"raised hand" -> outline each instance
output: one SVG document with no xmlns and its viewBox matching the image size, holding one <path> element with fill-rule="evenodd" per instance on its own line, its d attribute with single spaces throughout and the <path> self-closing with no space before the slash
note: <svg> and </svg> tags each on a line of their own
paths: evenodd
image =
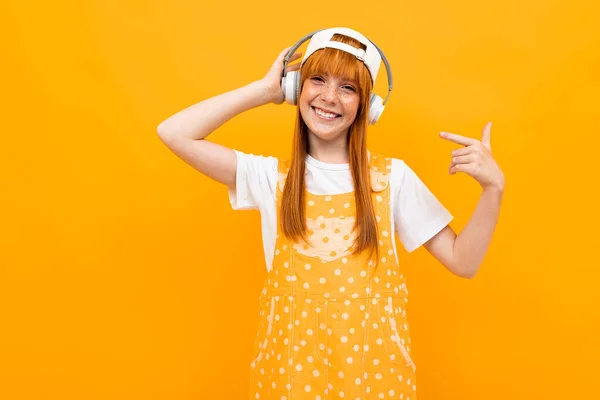
<svg viewBox="0 0 600 400">
<path fill-rule="evenodd" d="M 280 104 L 283 103 L 284 98 L 281 87 L 281 80 L 284 66 L 283 64 L 285 57 L 292 46 L 289 46 L 281 52 L 265 76 L 261 81 L 265 85 L 270 101 L 276 104 Z M 286 72 L 295 71 L 300 68 L 300 63 L 292 64 L 291 63 L 301 57 L 302 53 L 296 52 L 290 59 L 287 65 Z"/>
<path fill-rule="evenodd" d="M 476 139 L 446 132 L 440 132 L 440 137 L 453 142 L 465 146 L 461 148 L 452 151 L 452 160 L 449 169 L 449 174 L 453 175 L 459 172 L 463 172 L 472 177 L 485 189 L 490 188 L 497 189 L 503 192 L 505 183 L 503 172 L 498 165 L 492 155 L 491 148 L 491 127 L 492 123 L 488 122 L 484 128 L 482 134 L 481 141 Z"/>
</svg>

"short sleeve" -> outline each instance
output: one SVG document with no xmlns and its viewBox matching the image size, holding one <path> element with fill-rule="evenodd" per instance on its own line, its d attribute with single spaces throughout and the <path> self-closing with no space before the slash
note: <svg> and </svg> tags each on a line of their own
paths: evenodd
<svg viewBox="0 0 600 400">
<path fill-rule="evenodd" d="M 392 159 L 391 183 L 393 215 L 395 231 L 407 252 L 411 252 L 422 245 L 442 230 L 453 218 L 449 211 L 445 208 L 416 174 L 404 161 L 397 159 Z"/>
<path fill-rule="evenodd" d="M 253 155 L 234 150 L 237 158 L 236 181 L 236 188 L 228 191 L 230 203 L 234 210 L 250 210 L 257 209 L 261 210 L 270 205 L 275 197 L 276 186 L 278 177 L 277 167 L 278 163 L 278 158 Z"/>
</svg>

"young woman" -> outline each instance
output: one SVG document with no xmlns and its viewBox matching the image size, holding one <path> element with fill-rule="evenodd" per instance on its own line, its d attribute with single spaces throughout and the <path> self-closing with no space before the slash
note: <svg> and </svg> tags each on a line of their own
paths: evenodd
<svg viewBox="0 0 600 400">
<path fill-rule="evenodd" d="M 168 118 L 157 127 L 160 138 L 175 154 L 204 174 L 228 186 L 231 205 L 236 209 L 257 209 L 261 211 L 264 252 L 268 275 L 260 298 L 261 316 L 251 368 L 249 399 L 416 399 L 416 381 L 406 309 L 408 294 L 405 278 L 396 258 L 395 233 L 409 253 L 422 245 L 446 267 L 458 277 L 473 278 L 485 255 L 496 224 L 504 187 L 504 176 L 490 153 L 490 123 L 485 127 L 481 141 L 443 132 L 442 137 L 464 146 L 454 151 L 449 173 L 466 172 L 482 185 L 482 196 L 469 222 L 458 236 L 448 224 L 453 218 L 404 161 L 369 152 L 366 145 L 367 125 L 376 121 L 383 108 L 371 94 L 383 53 L 360 33 L 346 28 L 334 28 L 314 33 L 302 63 L 290 65 L 302 55 L 287 48 L 279 55 L 265 77 L 243 87 L 200 102 Z M 285 100 L 298 106 L 290 161 L 247 154 L 210 142 L 204 138 L 231 118 L 254 107 L 270 103 L 280 104 Z M 280 83 L 285 66 L 287 83 Z"/>
</svg>

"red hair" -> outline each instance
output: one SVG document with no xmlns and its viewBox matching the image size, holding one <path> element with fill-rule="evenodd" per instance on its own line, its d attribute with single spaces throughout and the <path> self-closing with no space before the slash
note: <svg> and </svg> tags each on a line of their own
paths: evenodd
<svg viewBox="0 0 600 400">
<path fill-rule="evenodd" d="M 360 101 L 355 119 L 349 128 L 347 137 L 349 152 L 349 163 L 353 179 L 356 210 L 356 219 L 355 223 L 356 239 L 352 247 L 353 256 L 365 250 L 371 251 L 369 256 L 376 255 L 375 261 L 379 259 L 379 250 L 376 217 L 371 194 L 366 138 L 370 97 L 372 86 L 371 76 L 366 66 L 353 55 L 335 48 L 325 48 L 315 52 L 307 59 L 301 70 L 300 93 L 306 79 L 316 74 L 328 74 L 355 81 L 359 90 Z M 298 107 L 294 134 L 291 163 L 283 192 L 280 211 L 280 227 L 283 234 L 290 239 L 296 241 L 301 239 L 308 243 L 306 217 L 305 192 L 305 163 L 308 147 L 308 130 Z M 365 49 L 367 48 L 356 40 L 341 34 L 336 34 L 330 39 Z"/>
</svg>

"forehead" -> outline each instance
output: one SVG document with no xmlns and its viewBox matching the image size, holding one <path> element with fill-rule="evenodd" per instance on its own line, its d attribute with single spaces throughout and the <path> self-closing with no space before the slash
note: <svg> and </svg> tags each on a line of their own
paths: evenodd
<svg viewBox="0 0 600 400">
<path fill-rule="evenodd" d="M 352 82 L 357 84 L 363 81 L 361 74 L 365 68 L 354 56 L 336 49 L 331 49 L 327 48 L 316 52 L 306 61 L 307 73 L 310 75 L 317 74 L 328 77 L 331 79 L 342 80 Z"/>
</svg>

